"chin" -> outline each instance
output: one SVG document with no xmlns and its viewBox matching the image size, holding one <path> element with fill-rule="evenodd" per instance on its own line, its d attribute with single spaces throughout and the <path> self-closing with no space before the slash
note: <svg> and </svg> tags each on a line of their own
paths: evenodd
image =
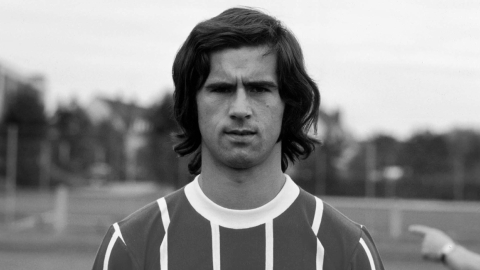
<svg viewBox="0 0 480 270">
<path fill-rule="evenodd" d="M 239 170 L 243 170 L 248 169 L 252 167 L 256 164 L 251 158 L 245 157 L 237 157 L 233 158 L 225 159 L 225 162 L 227 166 L 233 169 Z"/>
</svg>

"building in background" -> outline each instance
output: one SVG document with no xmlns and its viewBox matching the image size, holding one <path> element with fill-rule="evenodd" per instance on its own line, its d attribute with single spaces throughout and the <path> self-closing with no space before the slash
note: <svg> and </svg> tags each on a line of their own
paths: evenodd
<svg viewBox="0 0 480 270">
<path fill-rule="evenodd" d="M 110 130 L 102 143 L 101 138 L 96 146 L 95 157 L 96 164 L 93 170 L 98 170 L 109 167 L 116 176 L 115 178 L 124 179 L 128 181 L 143 180 L 147 176 L 146 169 L 141 161 L 141 149 L 145 147 L 147 142 L 147 133 L 150 127 L 148 120 L 146 119 L 147 109 L 134 104 L 105 98 L 95 98 L 86 109 L 86 111 L 93 125 L 98 126 L 107 124 Z"/>
</svg>

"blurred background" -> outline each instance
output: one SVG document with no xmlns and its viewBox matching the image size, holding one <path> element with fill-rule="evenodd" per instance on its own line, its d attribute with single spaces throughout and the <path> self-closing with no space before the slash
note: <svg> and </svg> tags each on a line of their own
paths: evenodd
<svg viewBox="0 0 480 270">
<path fill-rule="evenodd" d="M 308 71 L 320 87 L 322 102 L 317 135 L 324 143 L 308 158 L 289 167 L 288 172 L 301 187 L 335 206 L 352 219 L 367 226 L 376 240 L 387 269 L 438 269 L 436 265 L 420 261 L 420 240 L 405 232 L 409 224 L 420 223 L 440 228 L 474 251 L 480 252 L 480 18 L 480 2 L 472 0 L 358 1 L 349 0 L 249 1 L 156 1 L 106 0 L 65 1 L 1 0 L 0 5 L 0 269 L 90 269 L 97 249 L 108 227 L 142 206 L 183 186 L 193 178 L 187 171 L 188 158 L 178 159 L 172 149 L 171 133 L 177 128 L 172 116 L 172 93 L 171 66 L 177 51 L 193 27 L 200 21 L 213 17 L 229 7 L 241 5 L 257 7 L 283 21 L 296 35 L 302 46 Z"/>
</svg>

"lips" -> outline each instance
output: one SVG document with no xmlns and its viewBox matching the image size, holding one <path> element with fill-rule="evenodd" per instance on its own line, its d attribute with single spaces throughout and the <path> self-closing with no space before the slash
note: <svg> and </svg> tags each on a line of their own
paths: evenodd
<svg viewBox="0 0 480 270">
<path fill-rule="evenodd" d="M 224 132 L 229 135 L 244 136 L 254 135 L 257 133 L 253 130 L 249 129 L 228 129 Z"/>
<path fill-rule="evenodd" d="M 228 131 L 225 133 L 229 134 L 242 136 L 249 135 L 254 135 L 255 133 L 255 132 L 247 130 L 231 130 L 233 131 Z"/>
</svg>

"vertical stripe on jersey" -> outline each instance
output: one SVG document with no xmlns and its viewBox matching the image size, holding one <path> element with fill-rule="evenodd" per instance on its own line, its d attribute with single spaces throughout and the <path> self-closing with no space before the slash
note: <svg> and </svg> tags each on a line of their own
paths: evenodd
<svg viewBox="0 0 480 270">
<path fill-rule="evenodd" d="M 274 244 L 274 251 L 273 262 L 274 268 L 281 269 L 291 269 L 316 270 L 317 242 L 317 238 L 312 230 L 312 226 L 316 205 L 314 197 L 301 190 L 298 197 L 295 201 L 284 213 L 273 220 Z"/>
<path fill-rule="evenodd" d="M 164 237 L 160 246 L 160 264 L 161 270 L 167 270 L 168 268 L 168 228 L 170 223 L 170 219 L 166 202 L 164 198 L 160 198 L 162 199 L 157 200 L 161 214 L 162 221 L 165 233 Z"/>
<path fill-rule="evenodd" d="M 213 269 L 212 238 L 212 230 L 211 223 L 195 211 L 187 199 L 184 192 L 179 192 L 165 198 L 168 206 L 168 210 L 170 214 L 170 225 L 168 231 L 168 260 L 169 270 L 202 269 Z"/>
<path fill-rule="evenodd" d="M 112 236 L 108 245 L 104 259 L 103 269 L 106 270 L 108 270 L 108 267 L 111 253 L 114 246 L 118 238 L 121 238 L 124 244 L 125 242 L 122 235 L 117 222 L 113 226 L 115 231 Z"/>
<path fill-rule="evenodd" d="M 273 270 L 273 247 L 274 243 L 273 228 L 273 220 L 269 221 L 265 224 L 265 270 Z"/>
<path fill-rule="evenodd" d="M 359 241 L 366 253 L 370 264 L 370 266 L 372 270 L 376 270 L 375 264 L 373 260 L 372 254 L 370 250 L 367 245 L 363 239 L 362 237 Z"/>
<path fill-rule="evenodd" d="M 319 198 L 315 197 L 315 203 L 316 207 L 315 208 L 315 212 L 314 219 L 312 225 L 312 230 L 314 231 L 315 235 L 318 235 L 318 233 L 320 226 L 323 214 L 323 203 Z"/>
<path fill-rule="evenodd" d="M 312 225 L 312 229 L 316 236 L 318 235 L 323 214 L 323 203 L 319 198 L 315 197 L 316 205 L 315 213 L 314 218 Z M 316 260 L 316 269 L 318 270 L 322 270 L 323 268 L 324 256 L 324 248 L 319 240 L 317 236 L 317 243 Z"/>
<path fill-rule="evenodd" d="M 212 239 L 212 254 L 213 266 L 213 270 L 220 270 L 221 260 L 220 262 L 221 257 L 220 252 L 220 230 L 218 225 L 213 223 L 211 223 Z"/>
</svg>

